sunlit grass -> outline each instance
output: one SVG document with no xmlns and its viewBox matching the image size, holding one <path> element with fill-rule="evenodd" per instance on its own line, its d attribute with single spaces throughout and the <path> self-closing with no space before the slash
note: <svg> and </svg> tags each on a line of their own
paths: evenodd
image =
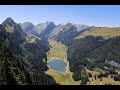
<svg viewBox="0 0 120 90">
<path fill-rule="evenodd" d="M 47 70 L 46 73 L 47 74 L 52 76 L 55 80 L 55 81 L 61 85 L 80 85 L 80 81 L 75 81 L 72 79 L 72 75 L 73 73 L 69 71 L 68 72 L 66 75 L 60 74 L 62 73 L 55 72 L 51 70 Z"/>
<path fill-rule="evenodd" d="M 64 45 L 60 43 L 53 40 L 49 40 L 49 43 L 51 47 L 50 46 L 50 50 L 47 54 L 48 61 L 49 60 L 51 60 L 53 58 L 57 58 L 66 59 L 67 53 L 66 54 L 67 50 L 67 47 Z"/>
<path fill-rule="evenodd" d="M 102 77 L 102 81 L 99 80 L 101 79 L 96 78 L 96 79 L 95 81 L 94 75 L 96 74 L 97 75 L 101 73 L 97 71 L 93 71 L 86 69 L 86 71 L 92 74 L 92 77 L 90 78 L 89 79 L 90 82 L 88 82 L 91 86 L 93 81 L 95 85 L 102 85 L 109 84 L 116 85 L 120 85 L 120 81 L 114 81 L 113 77 L 112 79 L 111 76 L 106 77 Z M 98 70 L 98 69 L 97 68 L 97 70 Z"/>
<path fill-rule="evenodd" d="M 101 36 L 105 38 L 106 39 L 111 38 L 109 37 L 120 36 L 120 28 L 99 28 L 97 29 L 93 30 L 95 29 L 87 31 L 86 31 L 82 33 L 77 37 L 75 38 L 78 39 L 83 38 L 89 35 L 94 36 Z"/>
<path fill-rule="evenodd" d="M 53 40 L 49 40 L 49 43 L 51 47 L 50 50 L 47 55 L 47 59 L 50 60 L 54 58 L 67 59 L 66 56 L 67 58 L 67 47 L 59 42 L 57 42 Z M 50 70 L 48 70 L 47 69 L 46 74 L 50 75 L 54 78 L 56 82 L 62 85 L 80 85 L 80 81 L 75 81 L 72 79 L 72 75 L 73 73 L 69 71 L 69 68 L 66 75 Z"/>
<path fill-rule="evenodd" d="M 11 33 L 13 32 L 13 29 L 8 25 L 6 26 L 5 27 L 6 32 Z"/>
</svg>

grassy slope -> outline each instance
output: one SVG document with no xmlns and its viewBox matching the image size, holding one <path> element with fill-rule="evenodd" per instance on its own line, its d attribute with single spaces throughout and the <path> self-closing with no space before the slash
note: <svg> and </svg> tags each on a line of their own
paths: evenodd
<svg viewBox="0 0 120 90">
<path fill-rule="evenodd" d="M 45 73 L 52 76 L 56 81 L 57 82 L 61 84 L 59 85 L 80 85 L 80 81 L 74 81 L 72 78 L 72 72 L 68 71 L 69 72 L 65 75 L 59 73 L 49 70 Z"/>
<path fill-rule="evenodd" d="M 94 36 L 102 36 L 107 39 L 107 38 L 116 36 L 120 36 L 120 28 L 98 28 L 98 29 L 87 31 L 84 32 L 77 37 L 76 38 L 78 39 L 83 38 L 89 35 Z"/>
<path fill-rule="evenodd" d="M 53 40 L 49 40 L 49 43 L 51 47 L 50 50 L 47 55 L 48 60 L 52 59 L 53 58 L 57 58 L 66 59 L 67 54 L 66 49 L 67 51 L 67 47 L 64 45 L 60 43 Z"/>
<path fill-rule="evenodd" d="M 102 81 L 99 81 L 101 80 L 97 78 L 96 81 L 94 77 L 95 73 L 97 75 L 101 72 L 93 71 L 86 69 L 88 73 L 89 71 L 92 75 L 92 78 L 89 78 L 90 82 L 89 84 L 92 85 L 92 79 L 96 86 L 97 85 L 105 85 L 106 83 L 109 84 L 116 85 L 120 85 L 120 81 L 114 81 L 113 78 L 112 79 L 109 75 L 107 78 L 102 78 Z"/>
<path fill-rule="evenodd" d="M 49 43 L 51 46 L 52 47 L 48 53 L 49 53 L 47 56 L 48 60 L 52 59 L 53 58 L 57 58 L 66 59 L 67 53 L 66 54 L 67 49 L 66 46 L 55 41 L 51 40 L 49 40 Z M 57 82 L 61 84 L 62 85 L 80 85 L 80 81 L 75 81 L 72 79 L 72 75 L 73 73 L 69 71 L 69 68 L 66 75 L 61 74 L 57 72 L 55 72 L 51 70 L 47 70 L 46 73 L 47 74 L 52 76 L 56 81 Z"/>
</svg>

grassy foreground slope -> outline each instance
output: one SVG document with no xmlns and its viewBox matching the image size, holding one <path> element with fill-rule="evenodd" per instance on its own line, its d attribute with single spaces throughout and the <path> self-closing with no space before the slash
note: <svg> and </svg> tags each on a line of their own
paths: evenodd
<svg viewBox="0 0 120 90">
<path fill-rule="evenodd" d="M 120 36 L 120 28 L 107 28 L 103 27 L 105 28 L 93 28 L 95 29 L 92 28 L 89 30 L 82 33 L 78 36 L 76 38 L 78 39 L 83 38 L 89 35 L 94 36 L 101 36 L 105 38 L 106 39 L 111 38 L 109 37 Z"/>
<path fill-rule="evenodd" d="M 49 60 L 51 60 L 53 58 L 57 58 L 66 59 L 67 53 L 67 47 L 59 42 L 57 42 L 53 40 L 51 40 L 49 39 L 50 50 L 49 51 L 47 54 L 48 61 Z"/>
</svg>

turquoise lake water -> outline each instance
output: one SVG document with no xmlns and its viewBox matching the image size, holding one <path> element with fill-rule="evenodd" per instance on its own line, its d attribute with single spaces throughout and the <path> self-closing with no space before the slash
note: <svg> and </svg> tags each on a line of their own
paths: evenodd
<svg viewBox="0 0 120 90">
<path fill-rule="evenodd" d="M 49 68 L 55 71 L 65 73 L 66 71 L 66 67 L 67 65 L 64 60 L 60 59 L 55 60 L 57 59 L 52 59 L 52 60 L 48 62 L 48 64 Z"/>
</svg>

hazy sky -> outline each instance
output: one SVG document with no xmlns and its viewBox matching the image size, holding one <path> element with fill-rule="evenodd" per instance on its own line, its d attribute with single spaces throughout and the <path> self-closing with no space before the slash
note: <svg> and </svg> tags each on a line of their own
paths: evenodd
<svg viewBox="0 0 120 90">
<path fill-rule="evenodd" d="M 65 23 L 69 22 L 71 23 L 91 25 L 100 26 L 120 26 L 120 5 L 1 5 L 0 8 L 0 23 L 6 19 L 7 17 L 11 17 L 15 22 L 20 23 L 20 22 L 22 23 L 27 21 L 28 22 L 32 22 L 33 24 L 37 24 L 43 22 L 50 21 L 55 22 L 55 24 Z"/>
</svg>

